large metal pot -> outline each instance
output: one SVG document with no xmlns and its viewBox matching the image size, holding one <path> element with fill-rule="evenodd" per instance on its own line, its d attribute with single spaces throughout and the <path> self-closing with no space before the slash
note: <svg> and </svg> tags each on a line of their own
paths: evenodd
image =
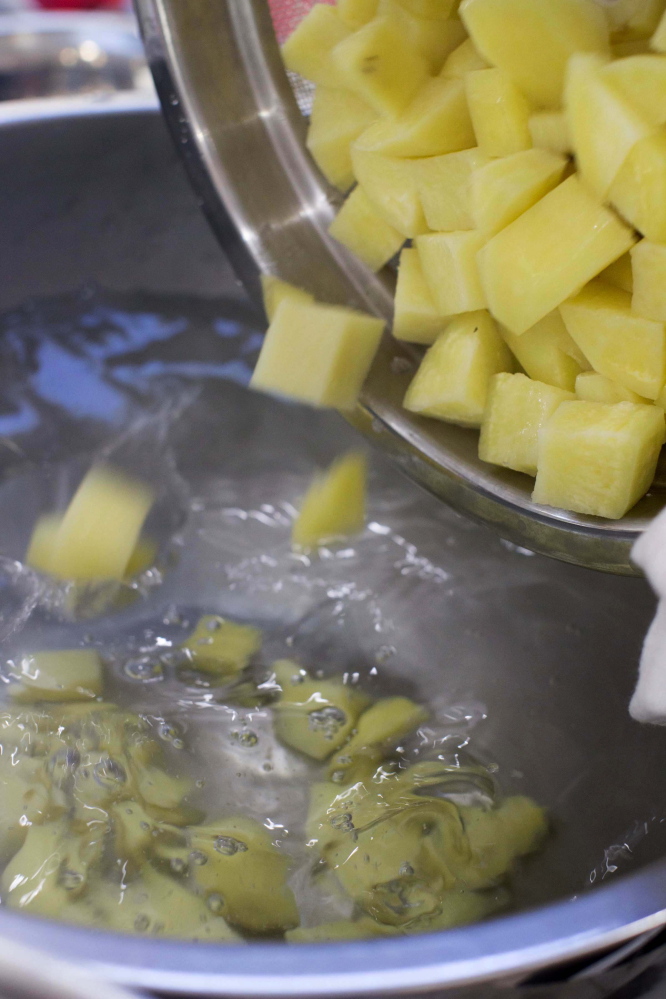
<svg viewBox="0 0 666 999">
<path fill-rule="evenodd" d="M 631 981 L 634 996 L 660 980 L 666 949 L 654 935 L 666 921 L 666 828 L 663 800 L 663 730 L 642 728 L 629 720 L 626 709 L 641 640 L 654 604 L 644 581 L 610 577 L 508 550 L 486 529 L 462 523 L 424 495 L 424 517 L 447 517 L 445 536 L 455 541 L 457 573 L 474 582 L 465 605 L 445 601 L 426 609 L 433 661 L 449 648 L 447 683 L 470 690 L 491 705 L 491 739 L 507 760 L 529 772 L 529 792 L 555 807 L 563 821 L 528 910 L 471 927 L 423 937 L 295 948 L 274 944 L 222 947 L 123 937 L 36 920 L 0 908 L 0 933 L 8 940 L 36 942 L 46 951 L 88 966 L 115 982 L 182 995 L 267 996 L 319 996 L 445 990 L 484 997 L 512 986 L 535 996 L 600 997 Z M 213 299 L 221 315 L 235 302 L 251 323 L 252 315 L 226 261 L 201 216 L 156 108 L 148 100 L 143 108 L 130 107 L 121 99 L 93 107 L 51 104 L 48 116 L 29 105 L 0 108 L 0 217 L 3 221 L 0 308 L 4 312 L 31 298 L 74 290 L 95 282 L 113 288 Z M 232 400 L 244 441 L 251 447 L 253 428 L 242 423 L 244 407 L 268 406 L 271 419 L 282 419 L 314 453 L 325 454 L 352 436 L 334 416 L 313 420 L 302 409 L 255 401 L 234 385 Z M 202 460 L 214 460 L 213 445 L 203 438 L 195 449 Z M 231 404 L 218 388 L 220 413 Z M 397 477 L 395 490 L 417 488 Z M 435 669 L 428 682 L 442 682 Z"/>
</svg>

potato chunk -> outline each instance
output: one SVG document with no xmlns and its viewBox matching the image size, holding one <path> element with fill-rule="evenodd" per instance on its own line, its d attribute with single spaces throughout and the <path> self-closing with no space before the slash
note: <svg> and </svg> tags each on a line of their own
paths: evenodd
<svg viewBox="0 0 666 999">
<path fill-rule="evenodd" d="M 466 37 L 465 29 L 457 17 L 441 20 L 419 17 L 410 12 L 400 0 L 379 0 L 378 16 L 388 16 L 405 41 L 425 58 L 430 72 L 434 74 L 439 73 L 447 57 Z"/>
<path fill-rule="evenodd" d="M 381 153 L 388 156 L 407 157 L 422 157 L 439 155 L 469 148 L 475 144 L 474 133 L 466 99 L 464 83 L 460 80 L 438 77 L 428 81 L 401 115 L 396 118 L 383 118 L 368 127 L 356 140 L 357 147 Z"/>
<path fill-rule="evenodd" d="M 465 86 L 470 115 L 479 149 L 488 157 L 501 157 L 531 148 L 531 138 L 528 126 L 530 109 L 527 101 L 508 75 L 498 68 L 489 68 L 468 73 L 465 78 Z"/>
<path fill-rule="evenodd" d="M 338 68 L 331 58 L 332 49 L 351 34 L 350 29 L 343 21 L 334 7 L 324 3 L 316 3 L 291 34 L 282 47 L 282 55 L 286 68 L 319 85 L 333 87 L 342 86 Z"/>
<path fill-rule="evenodd" d="M 401 340 L 430 345 L 444 329 L 450 320 L 439 313 L 424 276 L 418 251 L 414 248 L 406 248 L 401 252 L 398 274 L 394 310 L 393 336 Z"/>
<path fill-rule="evenodd" d="M 666 322 L 666 245 L 657 244 L 643 239 L 631 250 L 631 259 L 633 279 L 633 294 L 631 302 L 631 309 L 639 316 L 661 322 Z"/>
<path fill-rule="evenodd" d="M 102 664 L 98 653 L 94 650 L 72 649 L 70 650 L 37 652 L 20 657 L 10 675 L 17 685 L 10 687 L 10 695 L 15 702 L 32 703 L 40 701 L 80 701 L 91 700 L 102 695 Z"/>
<path fill-rule="evenodd" d="M 664 413 L 657 407 L 624 402 L 613 405 L 581 401 L 563 403 L 542 429 L 539 442 L 538 469 L 533 498 L 538 503 L 611 519 L 619 519 L 627 513 L 648 489 L 654 477 L 660 450 L 664 441 Z"/>
<path fill-rule="evenodd" d="M 666 382 L 666 332 L 664 324 L 636 316 L 631 312 L 631 295 L 598 280 L 592 282 L 573 298 L 562 304 L 560 311 L 569 333 L 597 372 L 649 399 L 656 399 Z"/>
<path fill-rule="evenodd" d="M 624 401 L 637 403 L 650 404 L 649 400 L 596 372 L 592 371 L 581 372 L 576 379 L 575 390 L 577 398 L 586 401 L 613 404 Z"/>
<path fill-rule="evenodd" d="M 381 320 L 350 309 L 292 301 L 282 301 L 268 330 L 251 382 L 253 388 L 288 396 L 316 406 L 350 409 L 354 407 L 379 345 L 384 326 Z"/>
<path fill-rule="evenodd" d="M 637 55 L 631 57 L 613 60 L 601 70 L 601 76 L 612 84 L 639 113 L 648 124 L 656 126 L 666 123 L 666 57 L 656 55 Z"/>
<path fill-rule="evenodd" d="M 357 186 L 348 197 L 329 228 L 331 235 L 353 252 L 373 271 L 378 271 L 399 251 L 404 242 L 404 237 L 386 221 L 374 206 L 361 186 Z"/>
<path fill-rule="evenodd" d="M 490 380 L 494 374 L 504 371 L 513 371 L 514 365 L 510 352 L 500 336 L 490 315 L 482 310 L 454 318 L 426 354 L 405 396 L 404 405 L 411 412 L 469 426 L 479 427 L 482 422 Z"/>
<path fill-rule="evenodd" d="M 299 548 L 311 548 L 334 540 L 348 537 L 361 531 L 365 523 L 367 483 L 367 462 L 365 456 L 354 451 L 336 460 L 327 472 L 316 476 L 302 501 L 299 512 L 292 529 L 292 543 Z"/>
<path fill-rule="evenodd" d="M 563 401 L 575 399 L 572 393 L 532 379 L 523 374 L 499 373 L 491 379 L 487 402 L 479 440 L 479 457 L 484 461 L 516 470 L 533 476 L 537 474 L 538 437 L 540 429 Z"/>
<path fill-rule="evenodd" d="M 633 293 L 633 282 L 632 259 L 633 249 L 625 254 L 606 268 L 599 274 L 599 278 L 607 283 L 619 288 L 630 293 Z"/>
<path fill-rule="evenodd" d="M 558 306 L 584 284 L 628 250 L 635 241 L 634 233 L 610 211 L 599 205 L 576 177 L 572 175 L 492 239 L 478 254 L 479 272 L 490 310 L 497 319 L 514 333 L 521 334 Z"/>
<path fill-rule="evenodd" d="M 452 316 L 485 308 L 486 302 L 477 267 L 477 254 L 485 239 L 476 230 L 446 233 L 434 233 L 418 237 L 415 242 L 419 254 L 424 275 L 438 310 L 444 315 Z"/>
<path fill-rule="evenodd" d="M 537 107 L 556 108 L 560 105 L 566 66 L 569 58 L 575 52 L 608 52 L 608 27 L 603 9 L 591 0 L 505 0 L 462 0 L 460 14 L 476 48 L 487 61 L 508 73 L 520 89 Z"/>
<path fill-rule="evenodd" d="M 573 391 L 577 376 L 589 365 L 584 355 L 568 333 L 560 314 L 555 310 L 522 335 L 515 335 L 502 326 L 500 331 L 505 341 L 520 364 L 530 378 L 569 391 Z"/>
<path fill-rule="evenodd" d="M 533 147 L 561 155 L 568 155 L 572 153 L 572 145 L 566 115 L 560 111 L 542 111 L 529 115 L 528 126 Z"/>
<path fill-rule="evenodd" d="M 455 49 L 447 58 L 441 71 L 440 75 L 452 78 L 464 78 L 468 72 L 488 68 L 487 62 L 480 56 L 471 39 L 467 38 L 464 42 Z"/>
<path fill-rule="evenodd" d="M 622 216 L 650 240 L 658 243 L 666 241 L 666 133 L 660 129 L 637 143 L 632 149 L 617 176 L 609 192 L 609 198 Z"/>
<path fill-rule="evenodd" d="M 358 29 L 370 21 L 375 17 L 377 12 L 378 0 L 337 0 L 337 11 L 342 21 L 352 29 Z"/>
<path fill-rule="evenodd" d="M 476 228 L 471 208 L 471 180 L 473 173 L 487 162 L 487 157 L 476 148 L 423 159 L 416 164 L 419 194 L 428 226 L 435 231 L 460 231 Z"/>
<path fill-rule="evenodd" d="M 286 299 L 308 303 L 314 303 L 314 296 L 306 291 L 300 288 L 279 279 L 272 275 L 262 274 L 261 281 L 264 307 L 269 323 L 272 322 L 279 305 Z"/>
<path fill-rule="evenodd" d="M 388 223 L 406 238 L 411 238 L 428 231 L 419 196 L 415 160 L 392 157 L 360 148 L 355 143 L 352 149 L 352 159 L 355 177 L 376 208 Z"/>
<path fill-rule="evenodd" d="M 354 180 L 351 156 L 351 145 L 376 117 L 376 112 L 356 95 L 346 90 L 326 87 L 316 87 L 314 95 L 306 144 L 308 149 L 327 180 L 342 191 L 347 191 L 353 186 Z"/>
<path fill-rule="evenodd" d="M 187 654 L 193 666 L 198 670 L 218 676 L 233 676 L 245 669 L 254 654 L 261 648 L 262 640 L 260 631 L 256 627 L 234 623 L 214 614 L 201 617 L 191 635 L 180 646 Z"/>
<path fill-rule="evenodd" d="M 540 149 L 531 149 L 492 161 L 475 169 L 471 177 L 470 190 L 471 213 L 476 226 L 488 239 L 507 226 L 559 184 L 566 166 L 566 159 Z"/>
<path fill-rule="evenodd" d="M 441 21 L 446 21 L 451 15 L 456 5 L 455 0 L 396 0 L 402 7 L 416 17 Z"/>
<path fill-rule="evenodd" d="M 332 51 L 333 62 L 339 74 L 342 85 L 354 92 L 380 114 L 399 115 L 409 104 L 429 76 L 429 67 L 426 58 L 404 38 L 398 27 L 387 17 L 378 17 L 339 43 Z"/>
</svg>

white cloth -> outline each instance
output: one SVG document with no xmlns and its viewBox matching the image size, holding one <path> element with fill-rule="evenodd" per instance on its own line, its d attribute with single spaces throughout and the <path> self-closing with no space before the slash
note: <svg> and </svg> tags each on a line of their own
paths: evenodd
<svg viewBox="0 0 666 999">
<path fill-rule="evenodd" d="M 666 509 L 654 521 L 635 544 L 632 553 L 632 559 L 644 572 L 659 598 L 657 612 L 644 641 L 639 670 L 638 682 L 629 707 L 631 716 L 638 721 L 666 725 Z"/>
</svg>

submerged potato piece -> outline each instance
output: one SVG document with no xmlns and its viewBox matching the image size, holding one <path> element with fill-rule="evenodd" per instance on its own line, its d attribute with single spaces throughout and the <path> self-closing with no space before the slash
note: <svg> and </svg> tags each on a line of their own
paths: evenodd
<svg viewBox="0 0 666 999">
<path fill-rule="evenodd" d="M 323 174 L 331 184 L 343 191 L 349 190 L 354 182 L 354 177 L 351 158 L 351 145 L 376 117 L 376 112 L 356 95 L 344 89 L 324 87 L 317 87 L 314 94 L 306 143 L 307 147 Z"/>
<path fill-rule="evenodd" d="M 502 157 L 531 148 L 531 138 L 528 126 L 530 110 L 528 102 L 507 74 L 496 67 L 469 72 L 465 78 L 465 87 L 470 115 L 478 148 L 488 157 Z"/>
<path fill-rule="evenodd" d="M 538 107 L 557 108 L 561 103 L 565 71 L 570 56 L 577 52 L 608 52 L 608 27 L 603 9 L 592 0 L 508 0 L 463 0 L 460 7 L 460 15 L 476 48 L 487 61 L 505 71 L 527 97 Z"/>
<path fill-rule="evenodd" d="M 652 401 L 645 398 L 604 376 L 594 371 L 589 371 L 580 373 L 576 379 L 575 390 L 577 398 L 586 401 L 613 404 L 624 401 L 648 404 Z"/>
<path fill-rule="evenodd" d="M 468 109 L 464 85 L 461 80 L 437 77 L 425 84 L 405 111 L 398 118 L 383 118 L 370 125 L 357 139 L 356 145 L 361 148 L 396 157 L 428 157 L 462 150 L 474 145 L 474 133 Z"/>
<path fill-rule="evenodd" d="M 49 575 L 56 575 L 54 568 L 54 554 L 56 550 L 56 541 L 63 518 L 63 514 L 47 514 L 38 518 L 33 530 L 28 550 L 25 557 L 25 563 L 32 568 Z M 130 580 L 154 564 L 157 554 L 157 545 L 149 538 L 139 538 L 125 569 L 125 579 Z"/>
<path fill-rule="evenodd" d="M 606 268 L 599 274 L 599 278 L 607 283 L 619 288 L 630 293 L 633 292 L 632 250 L 626 253 L 621 257 Z M 640 242 L 635 245 L 640 245 Z"/>
<path fill-rule="evenodd" d="M 440 315 L 424 276 L 418 252 L 415 248 L 404 248 L 400 257 L 394 305 L 394 313 L 393 336 L 399 340 L 430 345 L 445 328 L 451 318 Z"/>
<path fill-rule="evenodd" d="M 655 400 L 666 383 L 666 329 L 664 324 L 639 317 L 631 311 L 631 295 L 598 279 L 590 283 L 578 295 L 561 304 L 560 312 L 569 333 L 597 372 L 649 399 Z"/>
<path fill-rule="evenodd" d="M 261 632 L 255 627 L 235 623 L 215 614 L 201 616 L 194 630 L 182 644 L 181 648 L 186 652 L 190 661 L 197 670 L 220 676 L 233 676 L 245 669 L 253 655 L 261 648 L 262 641 Z"/>
<path fill-rule="evenodd" d="M 657 407 L 624 402 L 612 405 L 582 401 L 564 402 L 542 429 L 539 442 L 538 471 L 533 497 L 533 502 L 611 519 L 619 519 L 626 514 L 651 486 L 664 437 L 664 412 Z"/>
<path fill-rule="evenodd" d="M 31 775 L 24 766 L 11 764 L 0 769 L 0 863 L 6 863 L 23 846 L 29 828 L 34 824 L 40 824 L 51 818 L 57 818 L 59 810 L 53 803 L 48 789 L 44 784 L 39 782 L 37 770 Z M 3 740 L 3 750 L 7 751 Z"/>
<path fill-rule="evenodd" d="M 402 234 L 392 227 L 378 211 L 361 186 L 357 186 L 347 198 L 329 228 L 331 235 L 353 252 L 373 271 L 378 271 L 394 256 L 398 253 L 404 242 Z"/>
<path fill-rule="evenodd" d="M 269 322 L 272 322 L 278 307 L 284 300 L 289 300 L 310 303 L 314 303 L 314 296 L 308 292 L 284 281 L 272 275 L 261 274 L 261 282 L 264 308 Z"/>
<path fill-rule="evenodd" d="M 233 816 L 188 829 L 190 847 L 206 856 L 206 864 L 196 863 L 192 865 L 192 876 L 197 886 L 207 896 L 209 905 L 214 897 L 221 899 L 220 912 L 232 924 L 250 932 L 260 934 L 279 932 L 295 928 L 299 923 L 299 914 L 293 894 L 287 883 L 289 859 L 275 847 L 267 830 L 256 821 L 242 816 Z"/>
<path fill-rule="evenodd" d="M 342 745 L 355 727 L 358 717 L 368 704 L 368 698 L 362 691 L 339 680 L 321 680 L 310 678 L 295 664 L 288 660 L 281 660 L 272 665 L 276 680 L 281 689 L 280 699 L 273 705 L 275 733 L 282 742 L 314 759 L 323 760 Z"/>
<path fill-rule="evenodd" d="M 517 334 L 522 334 L 629 249 L 636 240 L 634 233 L 609 210 L 599 205 L 576 177 L 572 175 L 489 241 L 478 253 L 478 266 L 489 309 L 498 321 Z"/>
<path fill-rule="evenodd" d="M 138 869 L 146 862 L 154 847 L 157 828 L 155 821 L 139 802 L 130 800 L 112 804 L 109 811 L 113 824 L 113 836 L 114 850 L 117 856 L 121 861 L 131 864 L 133 869 Z"/>
<path fill-rule="evenodd" d="M 471 39 L 466 38 L 447 58 L 439 75 L 451 78 L 464 78 L 468 72 L 488 68 L 488 64 L 477 51 Z"/>
<path fill-rule="evenodd" d="M 644 239 L 631 250 L 631 263 L 633 282 L 633 293 L 631 301 L 632 311 L 641 317 L 662 322 L 666 321 L 666 245 L 657 244 Z"/>
<path fill-rule="evenodd" d="M 538 437 L 540 429 L 563 401 L 574 399 L 573 393 L 532 379 L 523 374 L 500 373 L 491 379 L 487 402 L 479 440 L 479 456 L 483 461 L 509 468 L 533 476 L 537 474 Z"/>
<path fill-rule="evenodd" d="M 572 392 L 574 388 L 576 379 L 582 370 L 587 370 L 590 366 L 584 355 L 568 333 L 559 311 L 555 310 L 537 323 L 529 330 L 519 336 L 500 326 L 500 333 L 519 363 L 530 378 Z"/>
<path fill-rule="evenodd" d="M 543 111 L 531 114 L 528 120 L 528 127 L 533 147 L 551 152 L 560 155 L 569 155 L 573 150 L 566 117 L 562 111 Z"/>
<path fill-rule="evenodd" d="M 361 531 L 365 523 L 367 483 L 367 460 L 363 454 L 351 452 L 335 461 L 327 472 L 317 474 L 302 501 L 299 512 L 292 529 L 292 543 L 301 548 L 310 548 L 338 539 L 348 537 Z"/>
<path fill-rule="evenodd" d="M 647 238 L 657 243 L 666 242 L 666 131 L 659 129 L 634 145 L 611 186 L 609 198 L 621 215 Z"/>
<path fill-rule="evenodd" d="M 477 265 L 477 255 L 485 240 L 484 236 L 476 230 L 445 233 L 432 233 L 417 237 L 415 244 L 418 251 L 424 275 L 438 310 L 444 315 L 452 316 L 484 309 L 487 304 Z"/>
<path fill-rule="evenodd" d="M 489 238 L 507 226 L 559 184 L 566 166 L 565 158 L 540 149 L 529 149 L 477 166 L 471 176 L 470 189 L 471 217 L 476 228 Z"/>
<path fill-rule="evenodd" d="M 602 69 L 601 75 L 613 85 L 650 125 L 660 125 L 666 123 L 666 57 L 658 55 L 635 55 L 627 58 L 615 59 Z"/>
<path fill-rule="evenodd" d="M 502 802 L 500 806 L 489 809 L 464 806 L 460 808 L 460 813 L 471 852 L 469 866 L 460 878 L 469 888 L 484 888 L 493 886 L 510 871 L 516 859 L 533 852 L 540 847 L 548 832 L 548 820 L 544 810 L 527 797 L 513 796 Z"/>
<path fill-rule="evenodd" d="M 351 28 L 344 23 L 335 8 L 325 3 L 317 3 L 310 10 L 282 46 L 282 55 L 286 68 L 299 74 L 318 85 L 333 87 L 341 85 L 339 70 L 331 57 L 331 53 L 335 46 L 351 34 Z"/>
<path fill-rule="evenodd" d="M 487 162 L 487 158 L 477 147 L 445 155 L 425 158 L 416 165 L 419 194 L 428 226 L 435 231 L 458 231 L 475 229 L 476 225 L 473 215 L 471 201 L 471 182 L 473 174 Z"/>
<path fill-rule="evenodd" d="M 404 407 L 412 412 L 468 426 L 479 427 L 483 418 L 490 379 L 499 372 L 513 370 L 514 364 L 509 350 L 499 334 L 492 318 L 487 312 L 481 311 L 454 318 L 426 354 L 405 396 Z"/>
<path fill-rule="evenodd" d="M 9 674 L 16 683 L 10 687 L 10 696 L 15 702 L 30 703 L 41 701 L 74 701 L 91 700 L 101 695 L 103 678 L 101 659 L 95 650 L 73 649 L 71 650 L 46 651 L 27 654 L 19 658 Z"/>
<path fill-rule="evenodd" d="M 170 774 L 158 767 L 146 766 L 136 772 L 136 785 L 141 797 L 146 805 L 155 807 L 166 811 L 178 808 L 182 803 L 184 798 L 192 789 L 192 783 L 188 778 L 180 777 Z"/>
<path fill-rule="evenodd" d="M 384 326 L 383 320 L 346 308 L 284 300 L 280 305 L 268 330 L 251 381 L 252 388 L 281 394 L 313 405 L 348 410 L 355 406 L 364 381 L 378 348 Z"/>
<path fill-rule="evenodd" d="M 408 105 L 428 78 L 429 68 L 427 59 L 406 39 L 390 17 L 377 17 L 334 47 L 331 57 L 342 85 L 358 95 L 380 114 L 399 115 Z"/>
<path fill-rule="evenodd" d="M 362 149 L 355 143 L 352 149 L 352 159 L 355 177 L 377 209 L 384 217 L 386 221 L 406 238 L 412 238 L 428 230 L 418 192 L 418 181 L 416 169 L 417 160 L 390 157 L 370 150 Z"/>
</svg>

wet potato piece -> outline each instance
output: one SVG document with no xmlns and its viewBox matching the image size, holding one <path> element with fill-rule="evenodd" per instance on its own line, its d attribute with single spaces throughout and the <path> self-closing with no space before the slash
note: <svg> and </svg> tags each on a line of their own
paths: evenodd
<svg viewBox="0 0 666 999">
<path fill-rule="evenodd" d="M 351 738 L 330 761 L 328 767 L 328 777 L 338 783 L 348 783 L 365 775 L 367 763 L 374 764 L 373 771 L 385 754 L 427 719 L 428 713 L 424 708 L 407 698 L 401 697 L 383 698 L 370 707 L 361 715 Z"/>
<path fill-rule="evenodd" d="M 102 665 L 98 653 L 92 650 L 73 649 L 58 651 L 44 651 L 22 656 L 10 672 L 12 679 L 18 682 L 9 689 L 13 702 L 32 703 L 42 701 L 79 701 L 92 700 L 102 694 Z"/>
<path fill-rule="evenodd" d="M 226 620 L 218 615 L 204 615 L 198 622 L 193 632 L 180 647 L 186 652 L 195 669 L 221 677 L 235 676 L 247 666 L 252 656 L 261 648 L 262 640 L 259 630 L 250 626 L 237 624 Z"/>
</svg>

